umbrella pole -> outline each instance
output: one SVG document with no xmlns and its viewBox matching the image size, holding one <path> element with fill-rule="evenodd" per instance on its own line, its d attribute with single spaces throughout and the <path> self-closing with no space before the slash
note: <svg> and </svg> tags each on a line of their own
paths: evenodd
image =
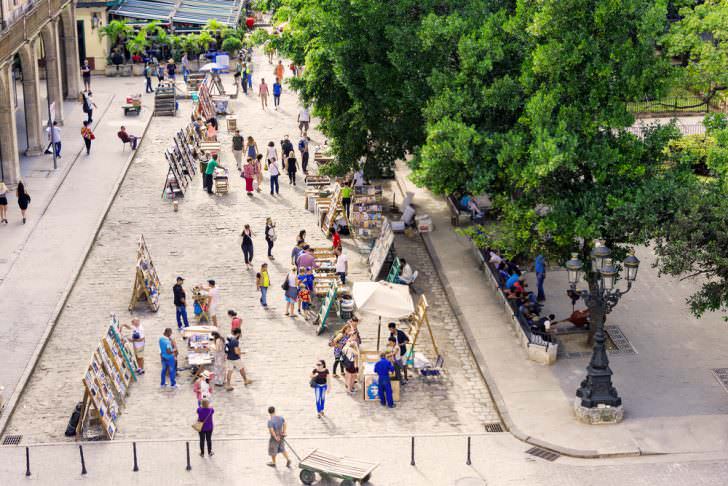
<svg viewBox="0 0 728 486">
<path fill-rule="evenodd" d="M 380 346 L 381 325 L 381 316 L 379 316 L 378 330 L 377 341 L 377 352 L 379 352 Z"/>
</svg>

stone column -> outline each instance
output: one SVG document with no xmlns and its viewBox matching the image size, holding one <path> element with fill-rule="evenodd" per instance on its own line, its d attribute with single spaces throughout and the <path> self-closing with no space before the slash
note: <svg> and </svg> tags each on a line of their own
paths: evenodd
<svg viewBox="0 0 728 486">
<path fill-rule="evenodd" d="M 20 169 L 19 154 L 13 92 L 12 63 L 8 63 L 0 67 L 0 128 L 0 163 L 2 163 L 2 175 L 6 184 L 16 184 L 20 179 Z"/>
<path fill-rule="evenodd" d="M 42 124 L 43 120 L 42 116 L 43 108 L 47 111 L 47 107 L 41 107 L 41 97 L 39 88 L 38 61 L 38 57 L 36 49 L 37 39 L 27 44 L 23 45 L 19 51 L 23 77 L 22 83 L 23 87 L 25 115 L 26 115 L 26 127 L 28 139 L 28 148 L 25 154 L 29 156 L 40 155 L 43 151 L 43 146 L 46 139 L 44 135 Z"/>
<path fill-rule="evenodd" d="M 46 78 L 48 93 L 51 102 L 55 104 L 55 119 L 61 126 L 63 123 L 63 92 L 61 82 L 61 72 L 57 26 L 57 21 L 53 20 L 43 28 L 41 33 L 44 45 L 46 72 Z"/>
<path fill-rule="evenodd" d="M 67 83 L 67 99 L 72 100 L 78 100 L 82 87 L 79 57 L 78 41 L 75 12 L 75 6 L 73 2 L 64 8 L 61 14 L 64 32 L 64 41 L 65 59 Z"/>
</svg>

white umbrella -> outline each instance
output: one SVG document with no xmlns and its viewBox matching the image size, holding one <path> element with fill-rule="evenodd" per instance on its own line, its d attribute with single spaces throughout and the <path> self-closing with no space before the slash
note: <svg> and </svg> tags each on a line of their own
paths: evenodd
<svg viewBox="0 0 728 486">
<path fill-rule="evenodd" d="M 221 65 L 213 62 L 214 63 L 208 63 L 201 67 L 199 71 L 205 71 L 220 70 L 225 68 Z"/>
<path fill-rule="evenodd" d="M 358 310 L 362 312 L 374 314 L 379 316 L 379 323 L 377 345 L 378 351 L 381 331 L 381 321 L 382 317 L 394 319 L 399 319 L 407 317 L 414 312 L 414 305 L 407 285 L 395 284 L 384 281 L 377 282 L 355 282 L 353 286 L 353 299 Z"/>
</svg>

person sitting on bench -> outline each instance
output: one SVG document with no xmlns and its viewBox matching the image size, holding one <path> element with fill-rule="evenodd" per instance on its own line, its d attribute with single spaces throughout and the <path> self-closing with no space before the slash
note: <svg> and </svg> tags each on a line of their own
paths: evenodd
<svg viewBox="0 0 728 486">
<path fill-rule="evenodd" d="M 124 144 L 129 143 L 132 150 L 136 150 L 139 137 L 129 134 L 124 126 L 121 126 L 119 131 L 117 134 L 118 137 Z"/>
<path fill-rule="evenodd" d="M 400 221 L 404 223 L 408 227 L 413 227 L 415 224 L 415 216 L 416 212 L 413 206 L 410 203 L 404 210 L 401 217 Z"/>
<path fill-rule="evenodd" d="M 482 211 L 481 211 L 472 195 L 466 193 L 461 197 L 459 201 L 460 209 L 470 212 L 472 220 L 481 219 L 484 215 Z"/>
<path fill-rule="evenodd" d="M 401 267 L 400 274 L 397 278 L 397 283 L 407 285 L 409 285 L 413 283 L 415 279 L 415 273 L 407 262 L 404 258 L 400 258 L 400 263 Z"/>
</svg>

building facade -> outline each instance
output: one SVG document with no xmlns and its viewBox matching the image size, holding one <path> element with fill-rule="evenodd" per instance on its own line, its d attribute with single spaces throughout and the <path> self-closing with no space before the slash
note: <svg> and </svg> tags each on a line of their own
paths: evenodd
<svg viewBox="0 0 728 486">
<path fill-rule="evenodd" d="M 20 178 L 20 154 L 16 116 L 16 110 L 23 110 L 26 122 L 26 147 L 24 151 L 27 155 L 40 155 L 46 145 L 45 127 L 48 117 L 48 109 L 40 90 L 41 72 L 44 72 L 47 84 L 47 98 L 54 107 L 54 117 L 59 123 L 63 122 L 63 99 L 78 99 L 82 86 L 81 80 L 75 5 L 73 0 L 1 0 L 0 61 L 0 175 L 6 183 L 15 184 Z M 17 102 L 17 89 L 22 89 L 22 103 Z"/>
</svg>

